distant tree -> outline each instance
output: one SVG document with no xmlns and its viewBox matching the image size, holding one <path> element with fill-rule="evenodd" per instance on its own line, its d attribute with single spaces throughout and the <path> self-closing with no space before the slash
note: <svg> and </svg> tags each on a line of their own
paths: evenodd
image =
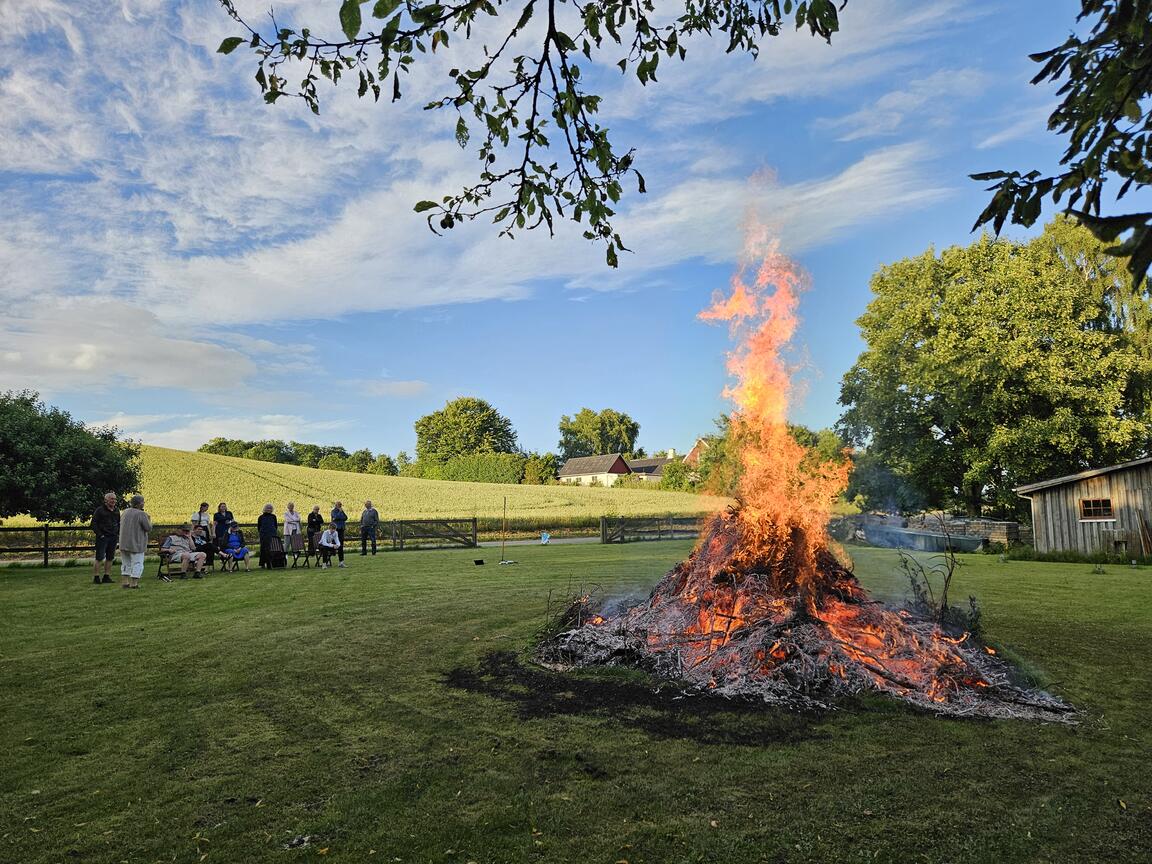
<svg viewBox="0 0 1152 864">
<path fill-rule="evenodd" d="M 1126 240 L 1106 250 L 1111 254 L 1123 257 L 1136 284 L 1142 283 L 1152 262 L 1152 212 L 1110 216 L 1100 216 L 1105 184 L 1112 177 L 1120 184 L 1114 200 L 1152 185 L 1152 0 L 1081 0 L 1080 21 L 1097 17 L 1088 35 L 1073 34 L 1056 49 L 1031 55 L 1031 59 L 1044 65 L 1031 83 L 1063 82 L 1058 92 L 1064 99 L 1048 119 L 1048 127 L 1069 139 L 1060 164 L 1066 169 L 1049 177 L 1038 171 L 995 171 L 972 175 L 975 180 L 998 180 L 992 200 L 976 221 L 975 228 L 990 222 L 998 234 L 1006 220 L 1029 227 L 1040 217 L 1044 198 L 1050 195 L 1056 205 L 1067 195 L 1065 212 L 1075 217 L 1101 241 L 1112 244 L 1124 233 L 1131 232 Z"/>
<path fill-rule="evenodd" d="M 293 464 L 295 460 L 295 455 L 291 447 L 285 441 L 273 439 L 256 442 L 243 454 L 245 458 L 261 461 L 284 464 Z"/>
<path fill-rule="evenodd" d="M 397 453 L 395 461 L 398 474 L 402 476 L 405 475 L 405 471 L 411 465 L 412 461 L 406 451 L 402 450 Z"/>
<path fill-rule="evenodd" d="M 735 496 L 743 470 L 739 457 L 739 443 L 736 439 L 736 433 L 728 415 L 722 415 L 715 420 L 716 432 L 703 438 L 705 445 L 698 461 L 697 472 L 699 476 L 698 487 L 712 494 L 727 496 Z"/>
<path fill-rule="evenodd" d="M 659 484 L 661 489 L 677 491 L 691 491 L 694 487 L 692 468 L 681 459 L 675 459 L 663 466 L 661 479 Z"/>
<path fill-rule="evenodd" d="M 560 439 L 558 446 L 562 460 L 585 456 L 614 453 L 618 452 L 630 457 L 636 456 L 634 449 L 640 426 L 626 414 L 607 408 L 599 412 L 583 407 L 573 416 L 563 415 L 559 423 Z"/>
<path fill-rule="evenodd" d="M 256 442 L 251 442 L 238 439 L 229 439 L 217 436 L 198 448 L 198 452 L 242 458 L 249 449 L 254 446 Z"/>
<path fill-rule="evenodd" d="M 415 423 L 418 461 L 432 460 L 445 461 L 455 456 L 483 453 L 516 453 L 516 437 L 511 422 L 486 401 L 472 397 L 462 397 L 447 403 L 444 408 L 420 418 Z"/>
<path fill-rule="evenodd" d="M 352 470 L 349 466 L 348 458 L 335 453 L 328 453 L 320 459 L 317 468 L 328 470 L 347 471 Z"/>
<path fill-rule="evenodd" d="M 0 396 L 0 517 L 26 514 L 44 521 L 69 521 L 91 515 L 107 490 L 121 495 L 136 491 L 140 486 L 139 446 L 131 442 L 119 440 L 117 428 L 107 426 L 89 429 L 65 412 L 42 404 L 37 393 L 30 391 L 5 391 Z"/>
<path fill-rule="evenodd" d="M 1015 513 L 1021 504 L 1011 488 L 1026 482 L 1128 459 L 1145 452 L 1151 429 L 1147 404 L 1141 404 L 1152 367 L 1147 349 L 1148 310 L 1132 291 L 1131 277 L 1119 266 L 1095 266 L 1105 259 L 1101 245 L 1085 230 L 1061 219 L 1025 245 L 984 237 L 967 247 L 952 247 L 938 256 L 932 250 L 881 269 L 871 282 L 874 298 L 858 322 L 867 347 L 843 379 L 840 401 L 847 409 L 840 422 L 841 432 L 921 493 L 930 507 L 961 503 L 970 514 L 979 515 L 987 505 L 1000 516 Z"/>
<path fill-rule="evenodd" d="M 369 468 L 369 473 L 387 476 L 396 476 L 399 472 L 397 464 L 387 453 L 380 453 Z"/>
<path fill-rule="evenodd" d="M 524 469 L 524 475 L 522 483 L 528 485 L 540 485 L 549 483 L 557 479 L 558 473 L 558 461 L 556 456 L 550 452 L 542 454 L 533 452 L 528 454 Z"/>
<path fill-rule="evenodd" d="M 302 466 L 315 468 L 318 467 L 320 459 L 325 455 L 325 448 L 318 445 L 292 441 L 289 445 L 293 452 L 295 457 L 294 463 Z"/>
<path fill-rule="evenodd" d="M 375 458 L 369 449 L 362 449 L 352 452 L 347 459 L 347 470 L 359 473 L 368 473 L 375 460 Z"/>
</svg>

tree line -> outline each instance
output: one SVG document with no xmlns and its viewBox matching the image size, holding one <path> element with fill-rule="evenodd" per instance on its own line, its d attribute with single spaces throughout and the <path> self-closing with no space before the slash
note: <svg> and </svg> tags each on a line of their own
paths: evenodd
<svg viewBox="0 0 1152 864">
<path fill-rule="evenodd" d="M 563 415 L 558 425 L 560 436 L 557 452 L 530 452 L 520 449 L 512 422 L 487 401 L 474 397 L 460 397 L 415 421 L 416 459 L 403 450 L 392 457 L 386 453 L 375 454 L 367 448 L 350 452 L 342 446 L 311 444 L 277 439 L 249 440 L 216 437 L 198 448 L 199 452 L 316 468 L 383 475 L 483 482 L 539 484 L 555 482 L 561 465 L 572 457 L 618 452 L 629 458 L 644 458 L 645 450 L 635 445 L 641 426 L 626 413 L 609 408 L 597 412 L 585 407 L 571 416 Z"/>
</svg>

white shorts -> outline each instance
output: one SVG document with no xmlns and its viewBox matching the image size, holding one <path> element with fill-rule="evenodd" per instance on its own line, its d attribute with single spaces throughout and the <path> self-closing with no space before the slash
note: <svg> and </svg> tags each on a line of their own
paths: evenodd
<svg viewBox="0 0 1152 864">
<path fill-rule="evenodd" d="M 145 552 L 127 552 L 121 549 L 121 571 L 123 577 L 129 577 L 137 579 L 141 578 L 143 573 Z"/>
</svg>

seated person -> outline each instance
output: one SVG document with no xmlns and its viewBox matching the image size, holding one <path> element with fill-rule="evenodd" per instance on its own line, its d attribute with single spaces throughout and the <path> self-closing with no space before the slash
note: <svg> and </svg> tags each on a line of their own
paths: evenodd
<svg viewBox="0 0 1152 864">
<path fill-rule="evenodd" d="M 194 567 L 193 578 L 202 578 L 203 569 L 206 558 L 205 553 L 197 551 L 191 536 L 190 525 L 186 523 L 176 529 L 176 533 L 169 535 L 163 543 L 161 548 L 169 553 L 169 564 L 181 564 L 181 578 L 186 578 L 190 564 Z"/>
<path fill-rule="evenodd" d="M 221 555 L 227 559 L 235 561 L 244 561 L 245 570 L 250 570 L 249 551 L 245 544 L 244 536 L 237 523 L 233 521 L 229 525 L 227 533 L 224 537 L 221 551 Z"/>
<path fill-rule="evenodd" d="M 321 558 L 320 569 L 327 569 L 330 565 L 331 556 L 339 551 L 341 544 L 338 532 L 333 522 L 321 535 L 319 540 L 318 547 Z"/>
<path fill-rule="evenodd" d="M 196 551 L 206 554 L 205 562 L 206 566 L 210 567 L 214 566 L 216 551 L 216 547 L 207 539 L 206 530 L 202 527 L 197 525 L 192 528 L 191 536 Z"/>
</svg>

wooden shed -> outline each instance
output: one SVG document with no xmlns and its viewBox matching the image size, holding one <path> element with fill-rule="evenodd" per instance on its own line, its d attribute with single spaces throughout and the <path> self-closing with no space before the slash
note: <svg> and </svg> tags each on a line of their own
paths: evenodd
<svg viewBox="0 0 1152 864">
<path fill-rule="evenodd" d="M 1140 557 L 1152 554 L 1149 514 L 1152 503 L 1152 456 L 1129 462 L 1020 486 L 1013 491 L 1031 501 L 1035 549 L 1040 552 L 1072 551 L 1086 554 L 1103 553 Z"/>
</svg>

